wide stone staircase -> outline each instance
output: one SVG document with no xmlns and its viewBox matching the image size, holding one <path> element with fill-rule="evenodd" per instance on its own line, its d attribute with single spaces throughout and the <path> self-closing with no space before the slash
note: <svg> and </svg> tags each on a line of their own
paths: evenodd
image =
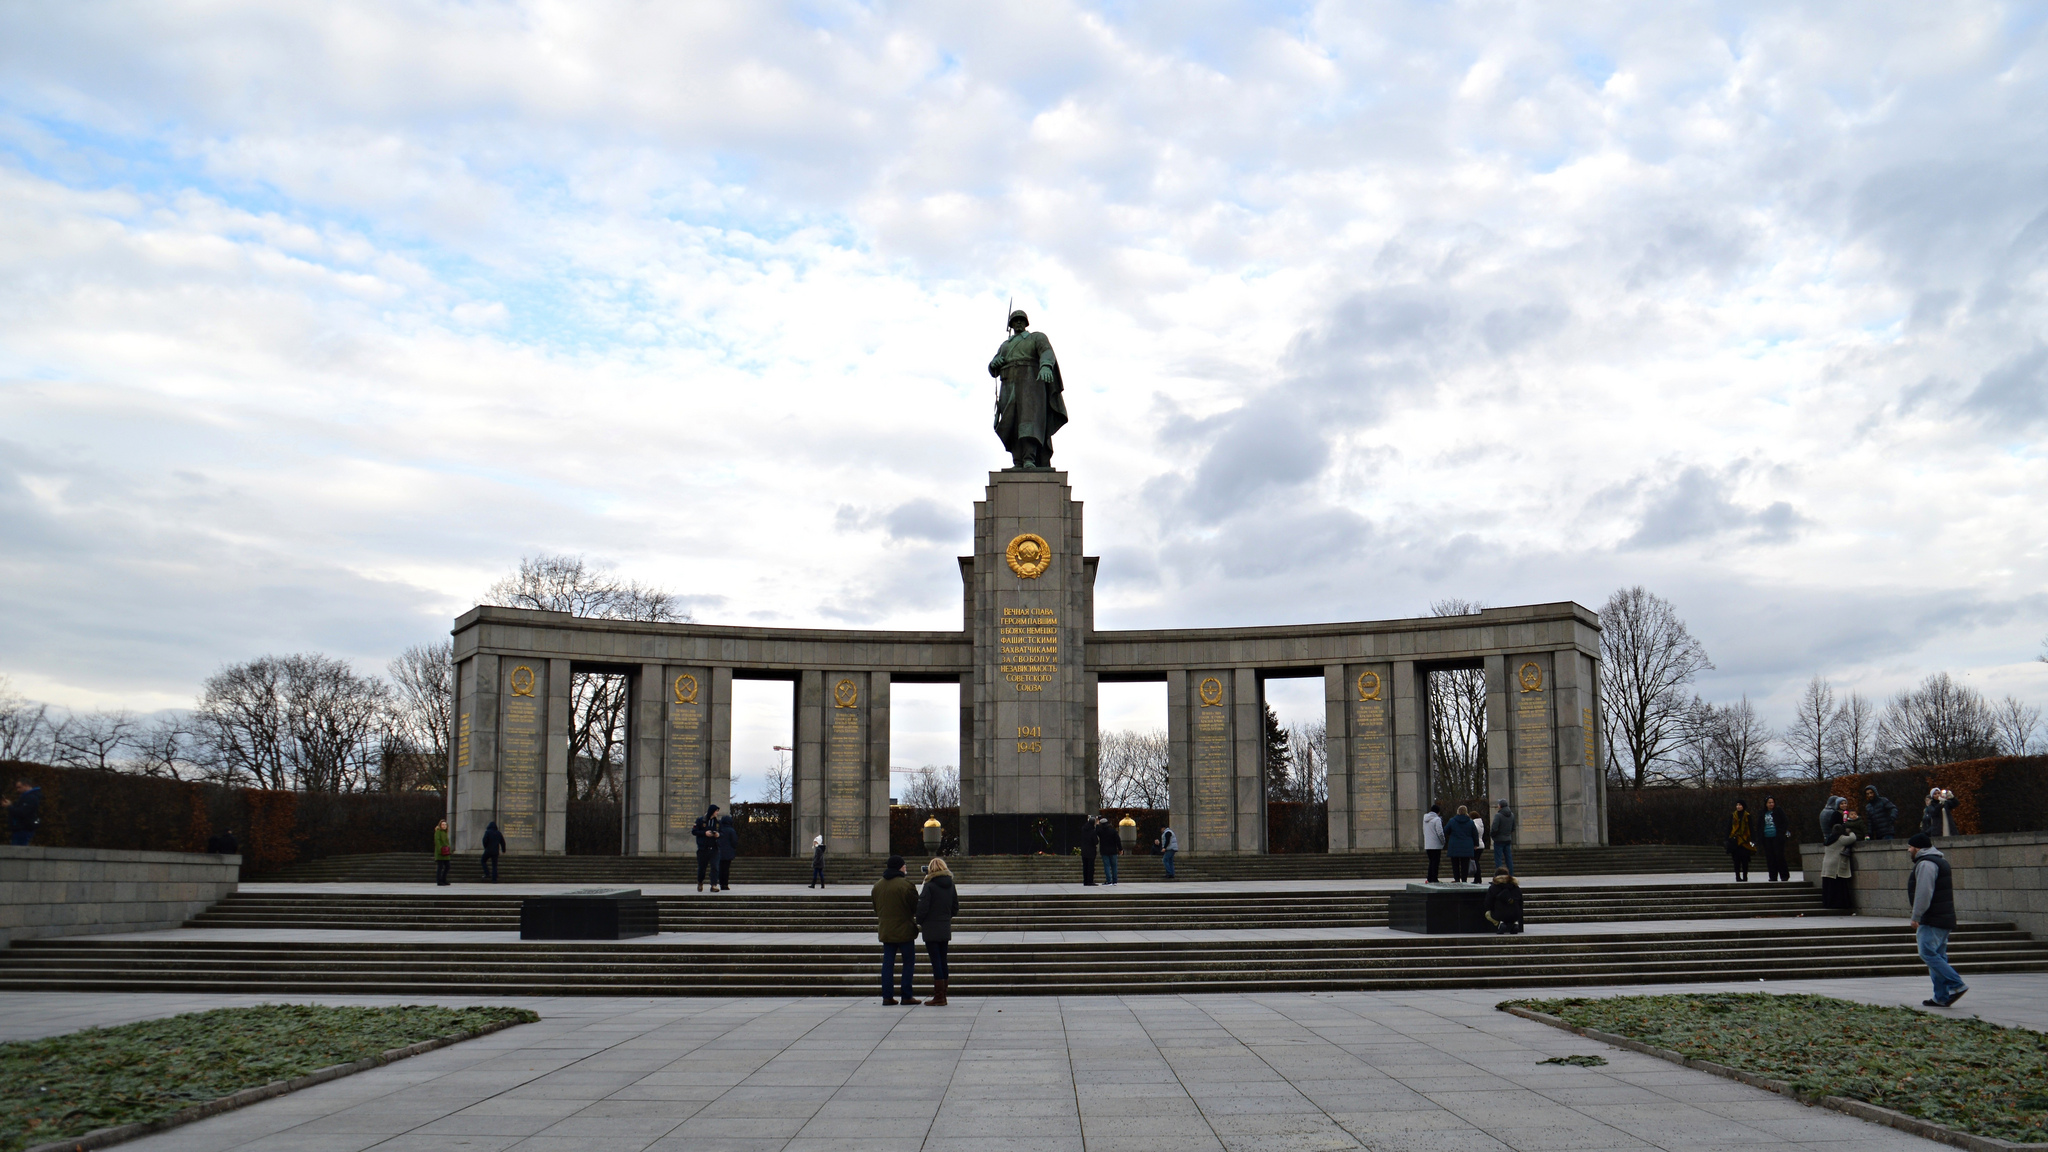
<svg viewBox="0 0 2048 1152">
<path fill-rule="evenodd" d="M 955 931 L 1275 931 L 1308 928 L 1385 927 L 1388 890 L 1188 890 L 1159 886 L 1122 892 L 1121 885 L 1096 892 L 1056 890 L 1030 894 L 963 894 Z M 520 896 L 512 894 L 448 892 L 298 892 L 257 889 L 238 892 L 187 922 L 187 928 L 342 929 L 373 931 L 518 931 Z M 1833 915 L 1821 908 L 1818 891 L 1805 883 L 1730 884 L 1568 886 L 1528 888 L 1525 893 L 1527 921 L 1538 924 Z M 657 896 L 663 932 L 870 932 L 875 922 L 866 883 L 839 890 L 776 894 L 745 891 Z"/>
<path fill-rule="evenodd" d="M 1168 993 L 1371 990 L 1444 987 L 1523 987 L 1924 974 L 1909 929 L 1844 918 L 1795 928 L 1745 926 L 1703 930 L 1461 937 L 1388 937 L 1189 941 L 1166 938 L 1111 942 L 957 944 L 951 951 L 955 995 Z M 874 995 L 878 951 L 872 942 L 684 944 L 637 941 L 601 943 L 362 941 L 105 940 L 63 938 L 23 942 L 0 956 L 0 990 L 140 991 L 451 996 L 666 995 Z M 1967 924 L 1952 936 L 1950 957 L 1965 974 L 2048 969 L 2048 948 L 2006 924 Z"/>
<path fill-rule="evenodd" d="M 1175 863 L 1180 879 L 1244 882 L 1297 879 L 1422 879 L 1425 861 L 1420 851 L 1379 851 L 1355 853 L 1247 856 L 1180 854 Z M 1714 872 L 1728 869 L 1726 853 L 1713 847 L 1648 845 L 1603 847 L 1529 847 L 1515 849 L 1517 876 L 1552 876 Z M 502 883 L 634 884 L 695 884 L 695 856 L 574 856 L 509 855 L 500 859 Z M 425 852 L 338 856 L 294 864 L 249 880 L 301 883 L 433 883 L 434 860 Z M 1038 883 L 1078 881 L 1082 864 L 1077 856 L 966 856 L 949 858 L 949 864 L 963 883 Z M 746 884 L 806 884 L 811 875 L 809 858 L 747 856 L 734 861 L 733 879 Z M 884 856 L 827 855 L 827 878 L 833 883 L 871 883 L 882 871 Z M 1120 877 L 1124 882 L 1153 883 L 1165 881 L 1161 858 L 1155 855 L 1121 856 Z M 450 873 L 457 884 L 473 883 L 480 874 L 480 858 L 474 854 L 458 854 Z M 1482 853 L 1482 864 L 1491 872 L 1490 853 Z"/>
</svg>

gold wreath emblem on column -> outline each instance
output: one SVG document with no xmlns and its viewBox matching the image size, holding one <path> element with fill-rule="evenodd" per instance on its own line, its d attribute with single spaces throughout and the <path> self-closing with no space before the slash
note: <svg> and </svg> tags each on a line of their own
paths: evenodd
<svg viewBox="0 0 2048 1152">
<path fill-rule="evenodd" d="M 833 694 L 836 708 L 844 709 L 856 707 L 858 700 L 858 692 L 857 687 L 851 679 L 842 679 L 835 685 Z"/>
<path fill-rule="evenodd" d="M 697 701 L 699 690 L 698 681 L 692 674 L 678 675 L 673 684 L 674 702 L 680 705 L 694 705 Z"/>
<path fill-rule="evenodd" d="M 1211 707 L 1220 706 L 1223 698 L 1223 686 L 1218 678 L 1210 677 L 1200 682 L 1198 689 L 1202 707 Z"/>
<path fill-rule="evenodd" d="M 516 697 L 534 697 L 537 678 L 535 671 L 529 666 L 521 665 L 514 668 L 509 678 L 512 695 Z"/>
<path fill-rule="evenodd" d="M 1536 662 L 1525 662 L 1518 671 L 1518 679 L 1522 692 L 1532 692 L 1539 691 L 1543 685 L 1543 670 Z"/>
<path fill-rule="evenodd" d="M 1381 699 L 1382 687 L 1382 680 L 1378 673 L 1369 670 L 1361 673 L 1357 681 L 1357 685 L 1360 701 L 1377 701 Z"/>
<path fill-rule="evenodd" d="M 1036 579 L 1050 566 L 1051 549 L 1043 537 L 1030 533 L 1017 535 L 1007 546 L 1006 557 L 1008 565 L 1015 574 L 1026 579 Z"/>
</svg>

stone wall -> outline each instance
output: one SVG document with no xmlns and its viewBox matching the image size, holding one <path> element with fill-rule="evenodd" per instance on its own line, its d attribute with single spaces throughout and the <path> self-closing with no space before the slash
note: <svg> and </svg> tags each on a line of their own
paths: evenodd
<svg viewBox="0 0 2048 1152">
<path fill-rule="evenodd" d="M 237 890 L 240 856 L 115 850 L 0 846 L 0 947 L 21 939 L 105 932 L 144 931 L 174 927 Z"/>
<path fill-rule="evenodd" d="M 2008 921 L 2038 938 L 2048 938 L 2048 831 L 1939 838 L 1936 843 L 1950 863 L 1959 919 Z M 1854 848 L 1857 910 L 1866 914 L 1905 917 L 1911 912 L 1906 892 L 1906 875 L 1911 863 L 1905 840 L 1863 841 Z M 1807 879 L 1818 885 L 1820 877 L 1821 845 L 1802 845 Z"/>
</svg>

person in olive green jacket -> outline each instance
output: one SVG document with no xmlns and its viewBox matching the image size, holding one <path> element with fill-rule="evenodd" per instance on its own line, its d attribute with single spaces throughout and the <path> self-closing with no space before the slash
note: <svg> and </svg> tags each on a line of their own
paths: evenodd
<svg viewBox="0 0 2048 1152">
<path fill-rule="evenodd" d="M 897 1005 L 900 1001 L 891 994 L 891 979 L 898 955 L 902 957 L 900 1002 L 907 1007 L 920 1004 L 912 995 L 915 964 L 915 942 L 918 931 L 916 917 L 919 895 L 918 886 L 905 874 L 905 861 L 901 856 L 893 855 L 888 858 L 883 876 L 873 887 L 871 895 L 878 922 L 878 937 L 882 945 L 881 987 L 884 1005 Z"/>
<path fill-rule="evenodd" d="M 450 885 L 449 872 L 452 861 L 452 852 L 447 820 L 444 819 L 437 823 L 434 832 L 434 854 L 437 867 L 436 882 L 440 887 Z"/>
</svg>

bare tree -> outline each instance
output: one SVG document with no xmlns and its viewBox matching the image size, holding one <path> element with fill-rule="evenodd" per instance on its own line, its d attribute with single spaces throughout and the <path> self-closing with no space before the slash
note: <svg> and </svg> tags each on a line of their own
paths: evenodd
<svg viewBox="0 0 2048 1152">
<path fill-rule="evenodd" d="M 1793 722 L 1780 737 L 1801 776 L 1825 783 L 1836 765 L 1840 741 L 1841 710 L 1837 705 L 1833 689 L 1826 679 L 1816 673 L 1809 682 L 1801 696 Z"/>
<path fill-rule="evenodd" d="M 86 713 L 73 713 L 59 731 L 53 746 L 53 762 L 61 766 L 115 772 L 125 757 L 131 740 L 141 732 L 141 722 L 133 712 L 126 710 L 96 710 Z"/>
<path fill-rule="evenodd" d="M 1680 735 L 1682 715 L 1689 705 L 1682 691 L 1700 672 L 1713 667 L 1702 645 L 1695 639 L 1669 603 L 1639 585 L 1616 591 L 1602 608 L 1602 703 L 1608 730 L 1627 750 L 1632 762 L 1634 787 L 1643 787 L 1654 765 Z"/>
<path fill-rule="evenodd" d="M 1290 800 L 1306 803 L 1317 803 L 1327 800 L 1327 734 L 1324 720 L 1291 726 L 1289 747 L 1292 763 L 1290 771 Z"/>
<path fill-rule="evenodd" d="M 485 593 L 485 604 L 565 612 L 582 617 L 644 621 L 687 622 L 691 617 L 668 591 L 617 577 L 606 566 L 590 563 L 583 557 L 544 553 L 521 559 L 517 572 L 497 582 Z"/>
<path fill-rule="evenodd" d="M 1715 707 L 1695 694 L 1675 714 L 1672 721 L 1672 735 L 1665 752 L 1650 768 L 1651 778 L 1664 783 L 1678 783 L 1704 788 L 1714 781 L 1716 770 L 1715 739 L 1717 720 Z"/>
<path fill-rule="evenodd" d="M 1914 689 L 1900 692 L 1891 700 L 1878 724 L 1878 744 L 1885 758 L 1903 765 L 1937 764 L 1988 757 L 1999 752 L 1998 730 L 1990 709 L 1980 692 L 1952 680 L 1945 671 L 1931 675 Z"/>
<path fill-rule="evenodd" d="M 47 705 L 30 702 L 15 691 L 10 680 L 0 675 L 0 759 L 33 762 L 45 762 L 51 759 L 52 746 Z"/>
<path fill-rule="evenodd" d="M 430 788 L 444 796 L 454 715 L 452 641 L 444 641 L 408 647 L 387 666 L 393 686 L 390 740 L 384 758 L 379 783 L 385 791 Z"/>
<path fill-rule="evenodd" d="M 159 716 L 143 725 L 130 744 L 132 754 L 126 765 L 126 769 L 139 775 L 182 780 L 196 768 L 196 753 L 193 743 L 194 732 L 184 716 L 172 713 Z"/>
<path fill-rule="evenodd" d="M 774 762 L 766 771 L 761 796 L 762 803 L 790 803 L 793 799 L 793 779 L 786 751 L 778 749 Z"/>
<path fill-rule="evenodd" d="M 1873 702 L 1863 695 L 1852 691 L 1842 702 L 1835 713 L 1833 738 L 1834 762 L 1843 772 L 1859 776 L 1872 763 L 1877 727 L 1877 713 Z"/>
<path fill-rule="evenodd" d="M 582 617 L 658 622 L 687 622 L 691 617 L 668 591 L 617 577 L 607 568 L 576 556 L 544 553 L 521 559 L 517 572 L 495 583 L 485 594 L 484 603 L 563 612 Z M 574 799 L 618 798 L 627 742 L 625 727 L 629 709 L 629 678 L 620 673 L 575 673 L 571 679 L 570 786 Z"/>
<path fill-rule="evenodd" d="M 959 806 L 960 798 L 958 770 L 952 765 L 940 766 L 926 765 L 912 772 L 902 802 L 909 807 L 926 810 Z"/>
<path fill-rule="evenodd" d="M 1776 779 L 1775 767 L 1769 758 L 1769 748 L 1776 738 L 1744 695 L 1737 703 L 1714 707 L 1712 723 L 1712 744 L 1714 756 L 1714 776 L 1717 782 L 1731 784 L 1739 788 Z"/>
<path fill-rule="evenodd" d="M 276 789 L 343 791 L 362 787 L 380 762 L 391 691 L 381 680 L 356 674 L 344 661 L 318 654 L 294 654 L 227 666 L 206 680 L 192 721 L 199 738 L 201 771 L 212 780 Z"/>
<path fill-rule="evenodd" d="M 1101 733 L 1098 748 L 1098 774 L 1102 804 L 1107 807 L 1164 808 L 1171 806 L 1168 785 L 1168 741 L 1165 733 L 1160 731 L 1111 730 Z"/>
<path fill-rule="evenodd" d="M 2038 707 L 2028 706 L 2014 696 L 2008 695 L 1994 708 L 1992 716 L 2001 753 L 2010 756 L 2026 756 L 2037 746 L 2033 736 L 2040 724 L 2042 712 Z"/>
</svg>

